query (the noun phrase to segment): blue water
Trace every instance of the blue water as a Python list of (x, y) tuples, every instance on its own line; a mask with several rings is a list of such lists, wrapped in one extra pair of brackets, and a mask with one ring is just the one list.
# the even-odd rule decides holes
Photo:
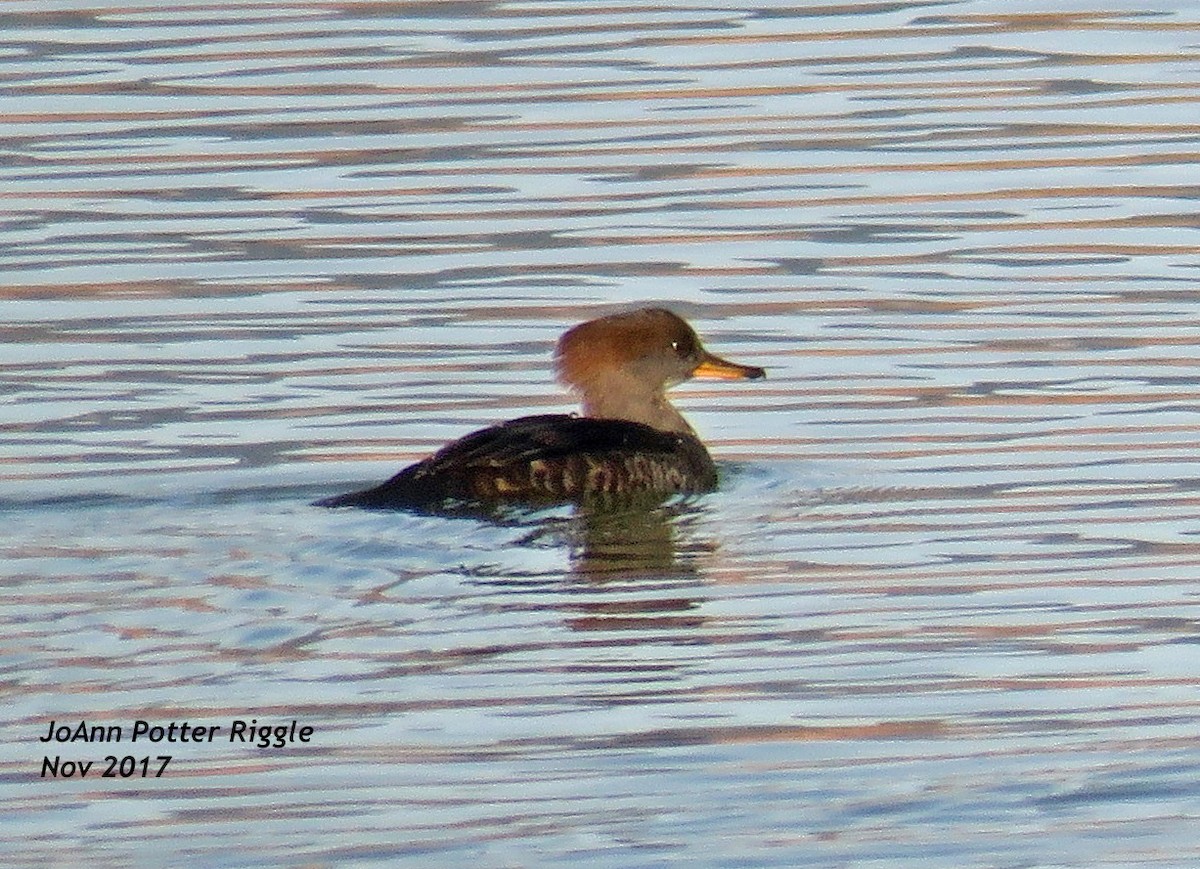
[[(91, 7), (46, 1), (5, 5), (0, 41), (5, 87), (0, 236), (0, 635), (0, 854), (10, 866), (662, 866), (1177, 867), (1200, 861), (1199, 501), (1196, 277), (1197, 9), (1158, 0), (1117, 11), (1061, 1), (1031, 12), (992, 2), (806, 5), (740, 4), (194, 4)], [(594, 315), (649, 302), (673, 306), (719, 355), (769, 369), (762, 382), (685, 384), (674, 397), (719, 460), (721, 490), (644, 512), (590, 513), (562, 507), (485, 520), (313, 509), (311, 500), (378, 480), (470, 430), (521, 414), (572, 410), (550, 367), (561, 331)], [(135, 721), (221, 728), (211, 743), (132, 743)], [(264, 747), (228, 739), (235, 722), (291, 726), (311, 740)], [(118, 743), (40, 743), (51, 723), (124, 728)], [(43, 778), (44, 758), (94, 763), (86, 778)], [(151, 758), (150, 775), (119, 776), (122, 757)]]

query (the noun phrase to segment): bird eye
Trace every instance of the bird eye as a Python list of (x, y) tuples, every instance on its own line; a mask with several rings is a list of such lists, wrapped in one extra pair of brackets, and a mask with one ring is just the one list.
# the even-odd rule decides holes
[(677, 340), (672, 340), (670, 345), (673, 352), (681, 359), (686, 359), (691, 356), (694, 351), (693, 345), (689, 341)]

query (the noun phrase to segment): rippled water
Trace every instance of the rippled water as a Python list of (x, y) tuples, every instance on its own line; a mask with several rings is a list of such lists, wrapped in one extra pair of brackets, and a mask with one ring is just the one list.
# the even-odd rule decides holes
[[(1200, 10), (1163, 0), (1104, 10), (1097, 3), (901, 2), (820, 6), (741, 3), (79, 3), (8, 1), (0, 14), (1, 548), (0, 804), (6, 865), (950, 866), (1187, 866), (1200, 860), (1200, 557), (1198, 203)], [(596, 314), (645, 302), (670, 303), (724, 356), (770, 369), (767, 381), (680, 387), (677, 400), (720, 460), (722, 491), (642, 513), (583, 514), (564, 508), (488, 521), (312, 509), (311, 499), (382, 478), (448, 440), (505, 417), (571, 407), (550, 376), (550, 349), (563, 328)], [(131, 742), (137, 721), (222, 727), (211, 743)], [(313, 736), (281, 746), (228, 741), (235, 724), (295, 722)], [(123, 727), (120, 743), (41, 743), (52, 722)], [(149, 775), (102, 777), (107, 757), (151, 757)], [(96, 763), (86, 778), (44, 778), (45, 758)]]

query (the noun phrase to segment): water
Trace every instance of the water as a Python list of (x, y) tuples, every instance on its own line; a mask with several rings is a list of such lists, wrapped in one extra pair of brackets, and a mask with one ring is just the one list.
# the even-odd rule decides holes
[[(1161, 0), (1110, 10), (1066, 1), (1023, 12), (998, 2), (795, 5), (721, 3), (161, 4), (88, 5), (8, 2), (0, 38), (3, 83), (0, 555), (3, 559), (0, 796), (6, 865), (946, 866), (1186, 866), (1200, 859), (1197, 395), (1197, 8)], [(676, 399), (720, 460), (722, 490), (644, 513), (586, 515), (564, 508), (488, 521), (311, 509), (310, 500), (383, 478), (449, 439), (505, 417), (571, 409), (549, 370), (552, 343), (567, 326), (610, 309), (670, 302), (722, 356), (770, 369), (765, 382), (682, 386)], [(209, 743), (132, 742), (137, 721), (222, 728)], [(228, 740), (234, 726), (298, 722), (312, 737), (280, 746)], [(118, 743), (39, 743), (52, 722), (123, 727)], [(150, 775), (102, 777), (106, 756), (151, 758)], [(87, 778), (42, 778), (44, 757), (95, 763)]]

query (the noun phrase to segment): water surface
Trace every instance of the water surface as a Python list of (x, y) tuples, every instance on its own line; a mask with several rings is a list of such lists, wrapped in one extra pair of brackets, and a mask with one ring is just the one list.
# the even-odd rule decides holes
[[(1185, 866), (1200, 859), (1200, 676), (1197, 241), (1200, 17), (1191, 3), (1152, 0), (1115, 11), (1064, 1), (1024, 13), (990, 0), (816, 6), (743, 3), (220, 3), (89, 5), (41, 0), (4, 6), (0, 255), (0, 490), (3, 629), (0, 800), (8, 865), (821, 866)], [(572, 408), (549, 367), (556, 336), (587, 317), (644, 303), (670, 303), (725, 357), (769, 367), (764, 382), (684, 385), (675, 396), (720, 461), (722, 490), (648, 511), (593, 514), (561, 507), (492, 521), (313, 509), (310, 500), (383, 478), (453, 438), (503, 418)], [(224, 727), (213, 743), (167, 745), (128, 741), (135, 720)], [(266, 747), (226, 739), (235, 721), (312, 726), (310, 742)], [(51, 722), (125, 727), (119, 744), (41, 744)], [(162, 777), (99, 778), (107, 755), (173, 757)], [(41, 778), (44, 756), (97, 762), (88, 778)]]

